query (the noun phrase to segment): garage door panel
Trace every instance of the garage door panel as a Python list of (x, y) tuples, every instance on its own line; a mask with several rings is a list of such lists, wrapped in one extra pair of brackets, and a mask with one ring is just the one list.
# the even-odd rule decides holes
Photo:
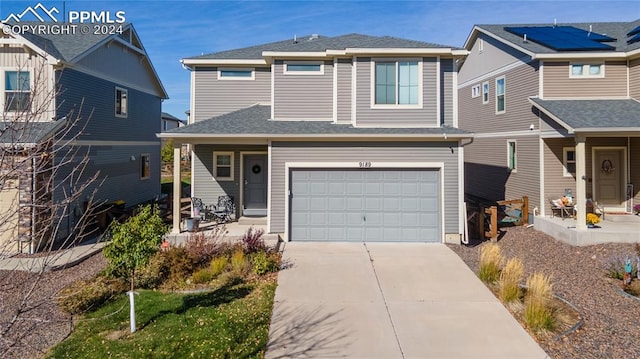
[(353, 241), (441, 241), (440, 226), (441, 219), (439, 171), (427, 169), (368, 169), (364, 170), (340, 169), (293, 169), (292, 173), (291, 230), (292, 240)]

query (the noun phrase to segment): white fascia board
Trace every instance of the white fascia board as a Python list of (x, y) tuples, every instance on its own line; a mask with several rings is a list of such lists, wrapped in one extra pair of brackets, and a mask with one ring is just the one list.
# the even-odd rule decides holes
[(542, 107), (531, 99), (530, 97), (528, 100), (532, 105), (545, 114), (555, 121), (568, 131), (569, 135), (574, 133), (574, 128), (573, 128), (549, 111)]
[[(473, 28), (478, 30), (476, 31), (481, 32), (486, 35), (511, 47), (532, 57), (533, 58), (536, 54), (514, 43), (492, 33), (488, 31), (478, 27)], [(465, 47), (466, 49), (466, 45), (465, 43)]]
[(582, 53), (573, 52), (569, 53), (546, 53), (542, 54), (540, 53), (532, 55), (534, 59), (559, 59), (563, 60), (580, 59), (618, 59), (627, 58), (628, 54), (623, 52), (586, 52)]
[(333, 139), (341, 140), (350, 139), (360, 140), (375, 139), (414, 139), (423, 140), (427, 139), (434, 140), (452, 140), (473, 138), (474, 134), (397, 134), (393, 135), (387, 134), (299, 134), (205, 134), (183, 133), (160, 133), (155, 135), (159, 138), (190, 139), (196, 140), (201, 139), (261, 139), (269, 140), (286, 139), (320, 139), (324, 140)]
[(219, 65), (267, 65), (267, 61), (264, 59), (182, 59), (181, 61), (185, 66), (204, 65), (214, 66)]
[(478, 27), (479, 26), (474, 26), (467, 37), (463, 46), (465, 49), (469, 50), (470, 48), (470, 46), (474, 38), (477, 37), (477, 33), (480, 31)]
[(589, 133), (589, 136), (593, 136), (599, 134), (604, 137), (608, 137), (612, 135), (618, 135), (624, 134), (624, 136), (637, 136), (640, 131), (640, 127), (602, 127), (598, 128), (579, 128), (575, 129), (575, 132), (585, 133)]
[(450, 48), (347, 48), (345, 50), (346, 54), (351, 55), (359, 55), (363, 54), (374, 55), (449, 55), (453, 54), (453, 51), (465, 51), (463, 50), (453, 50)]
[[(37, 46), (19, 34), (13, 34), (12, 32), (13, 39), (3, 38), (0, 39), (0, 44), (15, 45), (21, 45), (26, 47), (46, 59), (48, 64), (53, 65), (59, 65), (61, 62), (61, 60), (56, 58), (41, 48)], [(4, 23), (0, 23), (0, 27), (4, 26)]]

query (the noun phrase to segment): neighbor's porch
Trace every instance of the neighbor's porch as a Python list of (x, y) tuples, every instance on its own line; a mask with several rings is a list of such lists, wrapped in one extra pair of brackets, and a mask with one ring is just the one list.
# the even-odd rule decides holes
[(538, 216), (534, 217), (534, 228), (555, 238), (571, 245), (580, 246), (614, 242), (619, 243), (633, 243), (640, 242), (640, 216), (628, 214), (610, 213), (605, 213), (604, 218), (596, 226), (596, 228), (578, 228), (578, 221), (577, 217), (567, 218), (544, 216)]

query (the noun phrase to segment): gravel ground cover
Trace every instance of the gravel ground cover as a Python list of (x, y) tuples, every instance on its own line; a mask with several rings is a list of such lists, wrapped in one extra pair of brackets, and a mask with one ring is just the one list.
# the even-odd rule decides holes
[[(44, 273), (40, 276), (34, 273), (15, 271), (0, 271), (0, 358), (38, 358), (43, 356), (47, 349), (67, 337), (72, 328), (72, 320), (71, 316), (59, 310), (54, 298), (57, 292), (68, 284), (77, 280), (90, 278), (106, 267), (106, 261), (101, 254), (97, 254), (73, 267), (54, 272)], [(24, 296), (34, 284), (36, 288), (33, 295), (24, 302)], [(17, 321), (12, 325), (10, 323), (18, 311), (22, 311)]]
[[(523, 261), (525, 268), (525, 276), (536, 271), (553, 275), (554, 292), (576, 305), (584, 317), (584, 324), (579, 330), (557, 341), (552, 341), (540, 344), (552, 358), (599, 358), (640, 358), (640, 301), (623, 295), (618, 291), (619, 283), (607, 277), (605, 267), (612, 257), (635, 252), (634, 244), (605, 244), (583, 247), (570, 246), (532, 228), (518, 227), (504, 228), (506, 233), (498, 242), (502, 249), (505, 258), (518, 257)], [(448, 245), (473, 271), (477, 271), (480, 244), (467, 246)]]

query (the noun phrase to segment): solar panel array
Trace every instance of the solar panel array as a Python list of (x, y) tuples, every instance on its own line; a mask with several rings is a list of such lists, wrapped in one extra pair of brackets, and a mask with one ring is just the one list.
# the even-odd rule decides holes
[(616, 41), (616, 39), (608, 36), (587, 31), (571, 26), (543, 26), (541, 27), (505, 27), (505, 30), (522, 37), (534, 42), (557, 51), (580, 51), (603, 50), (614, 50), (614, 47), (603, 43), (606, 42)]
[(627, 34), (628, 37), (630, 37), (627, 41), (628, 44), (631, 44), (640, 41), (640, 26), (638, 26), (632, 30), (628, 33)]

